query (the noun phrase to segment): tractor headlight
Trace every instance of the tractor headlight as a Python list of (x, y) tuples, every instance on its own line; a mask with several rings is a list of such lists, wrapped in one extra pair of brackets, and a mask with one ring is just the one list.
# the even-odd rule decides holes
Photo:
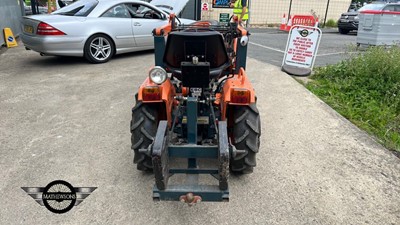
[(149, 73), (149, 77), (151, 81), (157, 84), (161, 84), (165, 82), (167, 78), (167, 73), (163, 68), (159, 66), (156, 66), (150, 70)]
[(242, 38), (241, 36), (240, 43), (242, 46), (246, 46), (248, 44), (249, 40), (248, 36), (243, 36)]

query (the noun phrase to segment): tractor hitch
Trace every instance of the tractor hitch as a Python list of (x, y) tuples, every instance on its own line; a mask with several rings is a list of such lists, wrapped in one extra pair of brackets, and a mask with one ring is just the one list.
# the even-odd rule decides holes
[(188, 193), (185, 195), (180, 196), (180, 201), (184, 203), (188, 204), (189, 208), (190, 207), (194, 205), (201, 202), (202, 200), (201, 196), (194, 195), (193, 193)]

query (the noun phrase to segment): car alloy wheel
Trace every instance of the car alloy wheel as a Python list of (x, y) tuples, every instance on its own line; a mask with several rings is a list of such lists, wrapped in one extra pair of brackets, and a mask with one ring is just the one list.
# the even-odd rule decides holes
[(85, 56), (90, 62), (95, 63), (102, 63), (106, 62), (112, 57), (114, 50), (113, 44), (110, 38), (104, 35), (95, 35), (91, 37), (88, 41), (85, 46)]

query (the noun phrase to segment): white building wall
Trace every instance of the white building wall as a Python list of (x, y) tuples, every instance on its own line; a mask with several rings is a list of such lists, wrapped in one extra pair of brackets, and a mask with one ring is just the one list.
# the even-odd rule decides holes
[[(250, 8), (250, 24), (255, 25), (280, 24), (284, 13), (287, 16), (289, 10), (290, 0), (248, 0)], [(299, 14), (302, 15), (313, 15), (319, 18), (320, 23), (322, 23), (325, 16), (328, 0), (292, 0), (291, 15)], [(329, 8), (327, 16), (327, 20), (332, 19), (336, 20), (340, 17), (341, 13), (346, 12), (352, 0), (329, 0)], [(212, 8), (212, 0), (205, 0), (201, 1), (209, 3), (210, 11), (202, 11), (202, 19), (212, 19), (219, 20), (219, 13), (228, 13), (232, 14), (233, 10), (229, 9)]]
[(3, 32), (4, 28), (10, 28), (15, 36), (17, 36), (21, 33), (21, 29), (19, 21), (22, 14), (22, 9), (20, 4), (21, 4), (19, 0), (0, 0), (0, 45), (6, 44), (5, 43)]

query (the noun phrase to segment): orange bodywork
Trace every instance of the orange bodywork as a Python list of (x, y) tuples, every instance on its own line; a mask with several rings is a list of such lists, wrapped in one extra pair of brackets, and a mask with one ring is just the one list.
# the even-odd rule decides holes
[[(216, 94), (216, 99), (214, 103), (221, 106), (221, 119), (226, 121), (227, 113), (227, 109), (229, 105), (249, 105), (255, 103), (255, 93), (254, 89), (249, 80), (244, 69), (242, 67), (236, 75), (226, 81), (223, 87), (223, 91)], [(171, 125), (172, 119), (172, 111), (175, 104), (176, 106), (176, 101), (174, 98), (176, 95), (175, 89), (170, 80), (168, 78), (164, 83), (160, 85), (155, 84), (147, 77), (140, 87), (138, 94), (138, 101), (142, 101), (144, 103), (155, 103), (162, 104), (163, 108), (165, 107), (165, 111), (166, 115), (169, 125)], [(158, 98), (153, 98), (150, 100), (146, 99), (146, 89), (152, 89), (157, 87), (159, 92)], [(249, 95), (242, 98), (238, 98), (243, 101), (237, 102), (233, 101), (233, 97), (234, 93), (246, 93)], [(187, 88), (183, 87), (183, 91), (182, 95), (185, 96), (187, 95)], [(160, 112), (164, 111), (160, 109)]]
[(175, 14), (170, 14), (169, 23), (163, 26), (154, 29), (153, 34), (157, 36), (167, 36), (172, 30), (173, 23), (175, 23)]
[(209, 21), (198, 21), (194, 23), (191, 25), (198, 26), (209, 27), (211, 24)]
[[(229, 105), (249, 105), (255, 103), (255, 92), (248, 78), (244, 69), (240, 68), (239, 72), (232, 77), (226, 80), (221, 93), (217, 93), (216, 96), (215, 104), (220, 106), (221, 114), (221, 119), (226, 120), (228, 116), (228, 109)], [(161, 116), (168, 120), (168, 124), (171, 125), (172, 119), (172, 111), (177, 102), (174, 98), (177, 94), (174, 86), (168, 78), (163, 84), (159, 85), (155, 84), (148, 77), (140, 87), (138, 94), (138, 101), (142, 101), (143, 103), (158, 104), (163, 107), (159, 111), (160, 114), (167, 114)], [(159, 28), (153, 29), (153, 36), (166, 36), (174, 29), (175, 23), (175, 15), (171, 13), (169, 23)], [(238, 32), (243, 36), (248, 36), (248, 31), (238, 24)], [(194, 25), (207, 27), (211, 25), (210, 22), (205, 21), (195, 22)], [(182, 87), (182, 92), (178, 95), (187, 96), (189, 91), (187, 87)], [(236, 53), (238, 39), (236, 38), (233, 44), (233, 49)], [(238, 23), (238, 19), (234, 17), (234, 21)], [(152, 95), (146, 98), (146, 94)]]
[[(215, 104), (221, 105), (221, 119), (226, 120), (227, 115), (227, 111), (228, 105), (249, 105), (255, 103), (255, 93), (254, 89), (249, 80), (244, 69), (240, 67), (239, 73), (234, 75), (234, 77), (227, 80), (224, 85), (222, 93), (217, 94)], [(232, 101), (232, 96), (234, 91), (239, 91), (239, 93), (248, 93), (248, 97), (242, 99), (248, 99), (247, 101), (235, 102)]]
[[(175, 102), (174, 96), (176, 95), (174, 86), (173, 85), (169, 79), (167, 79), (164, 83), (160, 85), (156, 84), (153, 82), (148, 78), (147, 77), (140, 87), (138, 93), (138, 101), (142, 101), (144, 103), (149, 103), (162, 104), (163, 107), (165, 107), (165, 111), (167, 118), (164, 118), (168, 120), (168, 124), (171, 125), (172, 117), (171, 119), (173, 105)], [(146, 98), (146, 88), (155, 88), (158, 87), (159, 92), (159, 96), (150, 100)], [(160, 108), (159, 112), (163, 112), (164, 108)], [(160, 115), (161, 117), (164, 115)]]

